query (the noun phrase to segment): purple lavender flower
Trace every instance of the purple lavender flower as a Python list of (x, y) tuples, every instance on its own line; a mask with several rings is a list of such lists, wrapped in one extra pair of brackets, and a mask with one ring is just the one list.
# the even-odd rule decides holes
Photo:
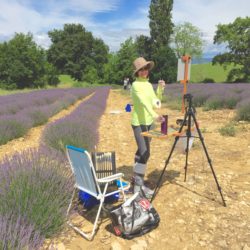
[(6, 157), (0, 164), (0, 216), (4, 216), (10, 212), (14, 220), (18, 221), (18, 218), (24, 218), (27, 223), (33, 227), (35, 231), (45, 237), (49, 237), (60, 230), (66, 219), (66, 213), (74, 186), (74, 182), (71, 175), (71, 171), (67, 164), (64, 157), (54, 150), (41, 148), (42, 149), (31, 149), (21, 153), (17, 153), (11, 157)]
[[(238, 108), (242, 102), (247, 102), (243, 100), (250, 100), (250, 84), (238, 83), (236, 84), (187, 84), (187, 92), (192, 94), (194, 98), (193, 97), (193, 102), (195, 106), (201, 106), (205, 105), (206, 110), (207, 109), (230, 108), (230, 109), (234, 108)], [(169, 84), (165, 89), (165, 94), (167, 102), (177, 98), (181, 98), (183, 90), (183, 84)]]
[(30, 127), (41, 125), (47, 122), (49, 118), (61, 110), (65, 108), (74, 103), (77, 99), (82, 98), (92, 93), (95, 90), (92, 88), (87, 88), (81, 89), (58, 89), (35, 91), (29, 93), (17, 94), (5, 96), (0, 96), (0, 145), (5, 143), (12, 139), (20, 137), (24, 135)]
[(100, 118), (103, 113), (106, 106), (107, 97), (109, 92), (110, 87), (99, 87), (91, 98), (81, 104), (76, 110), (66, 117), (62, 118), (51, 124), (46, 127), (44, 132), (42, 142), (48, 146), (64, 152), (67, 144), (85, 148), (90, 151), (94, 151), (94, 147), (98, 141), (98, 130), (99, 122)]
[(40, 249), (42, 246), (44, 239), (44, 238), (39, 232), (33, 225), (28, 223), (22, 216), (17, 216), (17, 217), (10, 213), (9, 213), (4, 216), (3, 217), (0, 213), (0, 249), (15, 249), (19, 250), (26, 249)]

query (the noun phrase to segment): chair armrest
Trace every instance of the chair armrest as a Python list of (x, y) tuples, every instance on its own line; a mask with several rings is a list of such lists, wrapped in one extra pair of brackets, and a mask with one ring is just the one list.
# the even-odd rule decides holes
[(122, 173), (119, 173), (112, 175), (99, 179), (96, 180), (100, 183), (105, 183), (110, 182), (114, 180), (118, 179), (124, 176), (124, 174)]

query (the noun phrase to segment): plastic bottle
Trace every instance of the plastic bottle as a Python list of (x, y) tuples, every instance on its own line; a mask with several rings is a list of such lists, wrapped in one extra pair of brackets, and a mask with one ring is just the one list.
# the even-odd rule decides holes
[(168, 133), (168, 115), (163, 115), (164, 119), (165, 119), (164, 122), (161, 123), (161, 133), (165, 135)]

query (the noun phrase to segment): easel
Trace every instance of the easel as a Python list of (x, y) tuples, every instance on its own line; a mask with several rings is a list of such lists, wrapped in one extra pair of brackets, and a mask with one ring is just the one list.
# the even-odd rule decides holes
[[(201, 142), (206, 156), (211, 170), (219, 192), (222, 200), (223, 206), (226, 206), (225, 200), (222, 193), (221, 188), (219, 184), (214, 170), (212, 164), (212, 162), (208, 154), (204, 141), (204, 139), (199, 128), (199, 126), (195, 116), (195, 110), (192, 104), (192, 95), (187, 93), (187, 86), (189, 75), (188, 73), (190, 69), (190, 64), (191, 56), (183, 56), (181, 60), (185, 63), (184, 66), (184, 70), (180, 68), (178, 64), (178, 75), (177, 79), (182, 76), (182, 71), (180, 75), (179, 69), (184, 72), (184, 78), (180, 82), (184, 84), (183, 96), (183, 100), (182, 104), (183, 112), (185, 111), (184, 119), (181, 121), (181, 125), (179, 130), (176, 134), (172, 133), (171, 136), (175, 136), (175, 140), (171, 150), (167, 159), (163, 170), (158, 181), (152, 197), (151, 202), (153, 201), (160, 187), (163, 175), (167, 167), (173, 152), (178, 141), (180, 137), (187, 137), (187, 142), (185, 151), (186, 153), (185, 170), (185, 174), (184, 181), (186, 181), (188, 161), (189, 151), (189, 146), (190, 138), (199, 138)], [(199, 136), (197, 137), (192, 135), (192, 124), (194, 124)], [(183, 127), (187, 125), (187, 129), (183, 131)], [(187, 135), (182, 136), (184, 132)], [(146, 136), (148, 135), (143, 135)]]
[[(212, 162), (208, 154), (204, 141), (204, 139), (199, 128), (198, 122), (197, 121), (195, 115), (194, 109), (192, 105), (192, 95), (188, 94), (184, 95), (184, 105), (186, 100), (187, 106), (184, 108), (186, 109), (184, 119), (180, 128), (178, 132), (177, 136), (175, 136), (175, 140), (171, 150), (167, 159), (165, 162), (165, 166), (162, 172), (158, 181), (153, 195), (151, 199), (151, 203), (153, 201), (155, 197), (157, 192), (160, 188), (162, 178), (165, 171), (169, 162), (176, 145), (180, 137), (185, 137), (187, 138), (186, 151), (186, 158), (185, 165), (184, 170), (185, 168), (185, 174), (184, 181), (186, 181), (187, 171), (188, 162), (189, 150), (189, 144), (190, 138), (197, 138), (194, 136), (192, 136), (191, 130), (192, 130), (191, 126), (192, 122), (193, 122), (197, 131), (199, 136), (197, 137), (199, 138), (201, 142), (206, 156), (211, 170), (215, 181), (222, 200), (223, 206), (226, 206), (225, 200), (222, 193), (221, 188), (219, 184), (214, 170), (212, 164)], [(184, 127), (185, 124), (187, 124), (186, 136), (180, 136)]]
[[(182, 82), (183, 86), (182, 104), (182, 113), (184, 113), (185, 106), (184, 101), (184, 95), (187, 94), (187, 84), (189, 80), (190, 76), (190, 71), (191, 57), (188, 55), (183, 55), (181, 58), (181, 62), (179, 59), (178, 64), (178, 71), (177, 82), (179, 79), (181, 84)], [(184, 69), (183, 66), (183, 62), (184, 64)]]

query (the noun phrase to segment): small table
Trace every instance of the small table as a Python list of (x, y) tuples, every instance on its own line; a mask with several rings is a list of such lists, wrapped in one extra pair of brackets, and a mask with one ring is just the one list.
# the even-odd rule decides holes
[(174, 137), (183, 135), (186, 131), (179, 132), (172, 128), (173, 127), (168, 127), (168, 134), (163, 134), (159, 131), (153, 130), (146, 131), (141, 133), (142, 136), (161, 139), (166, 139), (170, 137)]

